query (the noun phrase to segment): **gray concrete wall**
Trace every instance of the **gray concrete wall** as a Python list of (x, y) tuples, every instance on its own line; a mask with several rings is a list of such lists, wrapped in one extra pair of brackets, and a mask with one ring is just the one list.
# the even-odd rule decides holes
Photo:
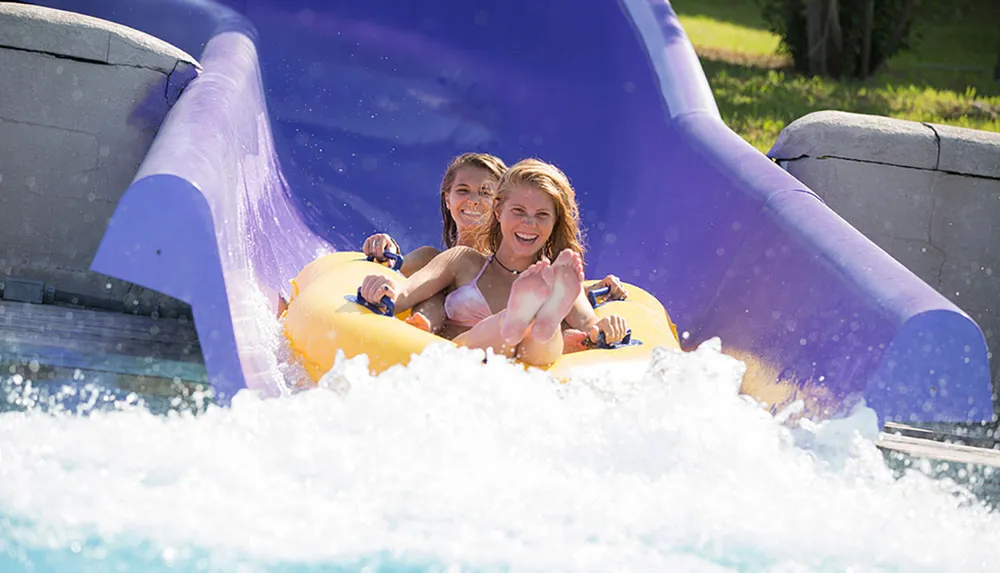
[(138, 310), (147, 310), (153, 305), (178, 306), (177, 301), (89, 271), (89, 266), (119, 199), (133, 178), (165, 116), (185, 86), (197, 74), (197, 62), (193, 57), (158, 39), (120, 25), (67, 12), (26, 5), (0, 4), (0, 281), (11, 276), (42, 280), (61, 290), (122, 301)]
[(995, 389), (1000, 389), (1000, 134), (872, 116), (827, 111), (810, 114), (785, 127), (768, 155), (820, 196), (839, 215), (967, 313), (981, 326), (989, 347)]

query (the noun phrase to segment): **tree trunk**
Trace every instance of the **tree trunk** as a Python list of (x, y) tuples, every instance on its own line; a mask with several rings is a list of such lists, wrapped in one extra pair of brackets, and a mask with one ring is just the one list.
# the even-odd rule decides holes
[(1000, 82), (1000, 48), (998, 48), (997, 59), (995, 64), (994, 73), (994, 77), (996, 81)]
[[(994, 71), (994, 79), (1000, 83), (1000, 41), (997, 45), (998, 48), (996, 61)], [(1000, 26), (1000, 22), (995, 22), (996, 25)]]
[(871, 70), (871, 56), (874, 10), (874, 6), (875, 0), (866, 0), (865, 5), (864, 22), (861, 40), (862, 43), (860, 69), (859, 77), (862, 79), (868, 78)]
[(827, 74), (834, 77), (839, 77), (842, 71), (843, 33), (840, 23), (839, 0), (828, 0), (825, 7), (824, 20), (826, 66)]
[(824, 36), (824, 23), (823, 12), (827, 0), (806, 0), (807, 43), (808, 65), (809, 75), (826, 75), (826, 44)]

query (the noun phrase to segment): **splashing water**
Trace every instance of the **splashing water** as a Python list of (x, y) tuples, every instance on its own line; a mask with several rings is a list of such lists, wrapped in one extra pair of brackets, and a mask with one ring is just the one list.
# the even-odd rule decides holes
[(228, 407), (157, 415), (131, 400), (84, 415), (38, 408), (0, 414), (0, 571), (512, 570), (754, 572), (994, 571), (1000, 565), (999, 526), (994, 515), (948, 490), (947, 484), (913, 473), (894, 480), (874, 444), (875, 416), (862, 407), (848, 420), (788, 428), (737, 391), (744, 365), (721, 353), (717, 339), (690, 353), (659, 349), (641, 380), (606, 375), (563, 385), (494, 357), (484, 366), (481, 352), (443, 346), (430, 348), (407, 365), (370, 377), (364, 357), (340, 361), (316, 389), (277, 399), (263, 399), (244, 391)]

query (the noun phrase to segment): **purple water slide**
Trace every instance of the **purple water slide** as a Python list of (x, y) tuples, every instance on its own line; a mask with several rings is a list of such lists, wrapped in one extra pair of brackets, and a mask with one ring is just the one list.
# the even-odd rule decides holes
[(689, 348), (718, 335), (725, 351), (748, 361), (745, 390), (777, 408), (801, 398), (812, 416), (840, 416), (861, 398), (878, 412), (881, 421), (980, 421), (993, 417), (985, 340), (974, 321), (849, 226), (809, 190), (724, 126), (699, 62), (672, 9), (665, 0), (476, 2), (471, 0), (409, 1), (230, 0), (225, 2), (122, 0), (74, 4), (71, 8), (147, 31), (200, 56), (203, 69), (178, 100), (112, 220), (92, 268), (183, 299), (192, 305), (209, 375), (223, 402), (244, 386), (277, 393), (266, 370), (271, 349), (252, 298), (261, 292), (271, 305), (300, 268), (324, 249), (353, 249), (373, 230), (389, 231), (407, 249), (440, 241), (436, 189), (449, 158), (469, 150), (490, 151), (512, 162), (531, 155), (555, 162), (569, 174), (578, 192), (589, 238), (588, 276), (613, 272), (655, 294), (669, 309)]

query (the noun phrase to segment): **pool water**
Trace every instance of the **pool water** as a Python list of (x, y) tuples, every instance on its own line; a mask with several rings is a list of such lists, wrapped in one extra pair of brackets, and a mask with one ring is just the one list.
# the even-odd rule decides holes
[[(317, 388), (273, 400), (242, 392), (229, 407), (152, 409), (135, 396), (110, 396), (99, 387), (31, 401), (27, 380), (6, 380), (4, 389), (20, 405), (0, 414), (0, 571), (548, 571), (851, 572), (1000, 571), (1000, 522), (947, 480), (933, 480), (915, 471), (895, 479), (875, 446), (877, 427), (873, 411), (861, 406), (845, 421), (787, 427), (738, 391), (744, 365), (722, 353), (717, 339), (691, 353), (659, 350), (643, 375), (607, 372), (563, 385), (493, 357), (484, 366), (480, 351), (434, 346), (408, 364), (372, 378), (363, 359), (341, 360)], [(278, 357), (282, 377), (296, 373)]]

